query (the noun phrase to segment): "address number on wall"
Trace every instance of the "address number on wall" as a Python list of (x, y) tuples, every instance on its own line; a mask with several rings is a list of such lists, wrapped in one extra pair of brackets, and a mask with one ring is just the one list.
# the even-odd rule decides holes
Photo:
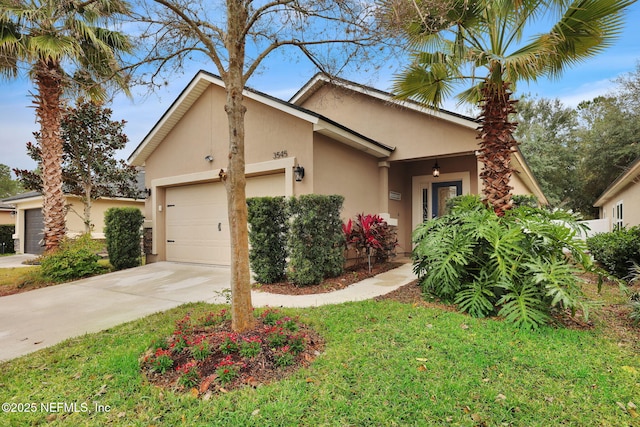
[(288, 157), (288, 153), (287, 150), (283, 150), (281, 151), (273, 152), (273, 157), (274, 161), (276, 159), (284, 158)]

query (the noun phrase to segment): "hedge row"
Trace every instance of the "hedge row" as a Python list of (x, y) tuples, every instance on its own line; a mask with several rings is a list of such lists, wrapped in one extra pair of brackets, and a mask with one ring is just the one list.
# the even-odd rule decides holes
[(262, 283), (272, 283), (282, 280), (285, 276), (294, 283), (305, 286), (319, 283), (325, 278), (341, 275), (344, 267), (344, 237), (340, 215), (344, 198), (338, 195), (304, 195), (297, 198), (285, 199), (281, 197), (248, 198), (250, 232), (249, 236), (251, 245), (250, 260), (255, 280)]
[(587, 244), (594, 259), (598, 261), (608, 272), (620, 278), (627, 278), (629, 275), (634, 264), (640, 264), (640, 227), (636, 226), (627, 229), (625, 228), (606, 233), (599, 233), (587, 239)]

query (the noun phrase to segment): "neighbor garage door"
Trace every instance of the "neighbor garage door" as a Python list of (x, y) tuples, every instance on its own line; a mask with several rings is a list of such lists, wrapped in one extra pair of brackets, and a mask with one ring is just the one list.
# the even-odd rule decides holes
[(25, 236), (24, 249), (25, 253), (38, 255), (44, 252), (44, 246), (41, 244), (44, 237), (44, 223), (42, 211), (41, 209), (29, 209), (24, 211), (25, 224), (24, 235)]
[[(227, 214), (226, 192), (223, 183), (208, 183), (166, 188), (166, 256), (168, 261), (173, 261), (225, 265), (230, 265), (230, 248), (229, 225)], [(247, 181), (247, 197), (270, 196), (284, 195), (284, 174), (277, 174), (250, 178)]]

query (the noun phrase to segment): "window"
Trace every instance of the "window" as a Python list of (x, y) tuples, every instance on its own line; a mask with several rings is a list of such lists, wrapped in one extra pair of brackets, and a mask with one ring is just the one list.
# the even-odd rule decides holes
[(613, 209), (613, 216), (612, 220), (613, 230), (618, 230), (622, 228), (623, 226), (623, 201), (619, 201), (615, 206)]

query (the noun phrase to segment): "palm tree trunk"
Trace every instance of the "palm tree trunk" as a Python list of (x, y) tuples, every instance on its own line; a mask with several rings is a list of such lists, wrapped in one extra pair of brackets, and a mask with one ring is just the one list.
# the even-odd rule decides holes
[(46, 252), (56, 249), (65, 235), (66, 230), (65, 221), (65, 201), (62, 186), (62, 167), (63, 143), (60, 135), (61, 103), (63, 89), (61, 68), (57, 64), (50, 61), (36, 66), (35, 81), (38, 92), (34, 97), (34, 103), (36, 107), (36, 117), (40, 124), (41, 164), (43, 191), (44, 240)]
[(482, 125), (478, 129), (481, 148), (479, 158), (484, 166), (480, 176), (483, 181), (484, 202), (491, 206), (498, 215), (503, 215), (505, 211), (511, 208), (511, 188), (509, 184), (513, 170), (511, 166), (511, 153), (516, 150), (517, 142), (513, 137), (513, 132), (518, 124), (510, 121), (510, 115), (516, 112), (514, 105), (517, 101), (510, 99), (511, 95), (508, 83), (497, 83), (487, 80), (483, 87), (483, 97), (480, 104), (482, 111), (480, 118)]

